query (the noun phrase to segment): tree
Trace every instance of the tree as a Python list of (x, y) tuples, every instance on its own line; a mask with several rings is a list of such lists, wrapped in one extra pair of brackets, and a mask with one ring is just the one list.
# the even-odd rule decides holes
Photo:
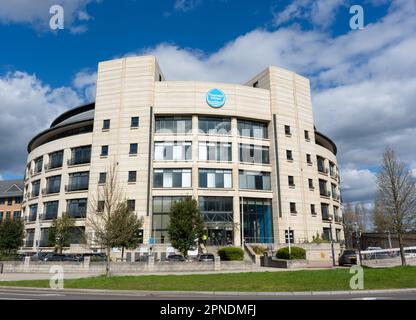
[(56, 252), (62, 253), (63, 249), (70, 246), (71, 235), (71, 231), (75, 224), (75, 219), (71, 218), (70, 216), (65, 214), (61, 217), (53, 220), (51, 228), (49, 230), (49, 236), (48, 243), (49, 241), (49, 246), (54, 247)]
[(126, 201), (119, 206), (117, 211), (112, 220), (112, 227), (110, 227), (116, 231), (114, 232), (120, 236), (118, 236), (119, 242), (114, 245), (122, 248), (122, 259), (124, 259), (124, 249), (133, 249), (137, 248), (142, 240), (141, 230), (143, 223), (141, 219), (139, 220), (133, 211), (130, 210)]
[(386, 148), (383, 157), (381, 169), (377, 176), (377, 199), (379, 199), (380, 207), (384, 213), (386, 223), (393, 232), (397, 233), (400, 250), (402, 265), (406, 265), (406, 260), (403, 245), (403, 234), (415, 225), (416, 217), (416, 182), (406, 164), (398, 159), (394, 151), (390, 148)]
[(117, 165), (113, 164), (107, 174), (106, 181), (103, 186), (99, 186), (95, 197), (90, 200), (89, 207), (89, 211), (87, 225), (92, 231), (92, 235), (90, 239), (91, 246), (97, 246), (106, 250), (107, 257), (106, 266), (106, 275), (110, 277), (111, 250), (116, 247), (133, 243), (136, 237), (138, 227), (141, 223), (134, 213), (130, 212), (127, 201), (124, 196), (117, 177)]
[(170, 216), (170, 223), (168, 229), (170, 240), (173, 246), (187, 258), (188, 253), (195, 245), (196, 241), (201, 244), (205, 225), (196, 200), (192, 199), (188, 199), (183, 201), (177, 202), (172, 205), (169, 216)]
[(23, 245), (24, 233), (24, 225), (21, 219), (13, 219), (8, 218), (0, 223), (0, 254), (8, 255), (9, 256), (17, 252), (18, 249)]
[(375, 231), (379, 233), (385, 233), (386, 231), (390, 231), (390, 224), (388, 221), (388, 217), (383, 209), (381, 202), (380, 204), (380, 199), (376, 198), (374, 202), (373, 217), (372, 215), (374, 230)]

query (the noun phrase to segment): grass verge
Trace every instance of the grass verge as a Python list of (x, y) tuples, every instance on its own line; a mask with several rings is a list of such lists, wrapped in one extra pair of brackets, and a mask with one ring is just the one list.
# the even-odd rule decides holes
[[(107, 278), (103, 276), (91, 278), (65, 280), (65, 288), (80, 289), (134, 290), (149, 291), (225, 291), (248, 292), (278, 292), (301, 291), (333, 291), (350, 290), (349, 282), (352, 276), (347, 269), (334, 269), (332, 270), (314, 270), (279, 272), (243, 273), (227, 274), (185, 275), (150, 276), (127, 276)], [(384, 269), (364, 269), (364, 285), (366, 290), (387, 289), (416, 288), (416, 267), (399, 267)], [(29, 280), (27, 281), (0, 282), (0, 286), (36, 287), (49, 288), (49, 280)]]

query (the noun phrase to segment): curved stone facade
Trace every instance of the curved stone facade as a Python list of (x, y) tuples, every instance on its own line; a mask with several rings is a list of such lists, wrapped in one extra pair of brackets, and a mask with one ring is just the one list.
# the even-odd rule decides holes
[[(24, 212), (26, 219), (27, 238), (25, 248), (29, 250), (47, 246), (47, 230), (53, 218), (67, 212), (75, 216), (78, 227), (86, 227), (88, 208), (84, 210), (84, 201), (90, 202), (100, 184), (100, 179), (113, 163), (117, 163), (118, 179), (132, 208), (144, 222), (143, 234), (144, 244), (153, 243), (168, 245), (167, 225), (169, 208), (172, 202), (185, 197), (193, 197), (198, 201), (207, 226), (208, 242), (213, 245), (241, 244), (242, 240), (253, 243), (285, 243), (288, 232), (297, 243), (312, 241), (317, 234), (330, 238), (331, 228), (334, 239), (343, 240), (339, 177), (337, 166), (335, 144), (314, 129), (309, 81), (292, 72), (272, 66), (244, 85), (202, 82), (166, 81), (154, 57), (132, 57), (99, 63), (96, 103), (80, 107), (66, 113), (53, 122), (51, 128), (36, 136), (29, 144), (28, 164), (25, 180)], [(207, 93), (213, 89), (224, 94), (225, 104), (221, 107), (211, 107), (207, 101)], [(79, 234), (73, 238), (75, 244), (79, 242)]]

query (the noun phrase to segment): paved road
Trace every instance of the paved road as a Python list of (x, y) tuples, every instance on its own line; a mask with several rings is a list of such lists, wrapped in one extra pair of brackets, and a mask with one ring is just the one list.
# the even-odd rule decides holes
[(408, 292), (386, 292), (378, 293), (344, 294), (298, 294), (260, 295), (255, 294), (251, 295), (243, 295), (221, 294), (217, 295), (198, 293), (156, 293), (145, 292), (141, 293), (135, 292), (102, 292), (68, 291), (42, 290), (27, 288), (0, 288), (0, 300), (205, 300), (278, 300), (416, 300), (416, 291)]

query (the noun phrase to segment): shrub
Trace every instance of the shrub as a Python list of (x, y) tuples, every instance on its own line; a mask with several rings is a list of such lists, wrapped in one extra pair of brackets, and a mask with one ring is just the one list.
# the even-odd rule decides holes
[(298, 247), (291, 247), (291, 253), (289, 257), (289, 248), (287, 247), (285, 247), (280, 249), (277, 252), (276, 257), (280, 259), (291, 260), (302, 260), (306, 259), (306, 253), (305, 249)]
[(242, 261), (244, 257), (244, 253), (242, 249), (237, 247), (225, 247), (227, 248), (222, 248), (218, 250), (218, 254), (223, 261)]
[(268, 250), (268, 248), (263, 246), (255, 245), (253, 246), (252, 247), (252, 248), (256, 255), (261, 255)]

